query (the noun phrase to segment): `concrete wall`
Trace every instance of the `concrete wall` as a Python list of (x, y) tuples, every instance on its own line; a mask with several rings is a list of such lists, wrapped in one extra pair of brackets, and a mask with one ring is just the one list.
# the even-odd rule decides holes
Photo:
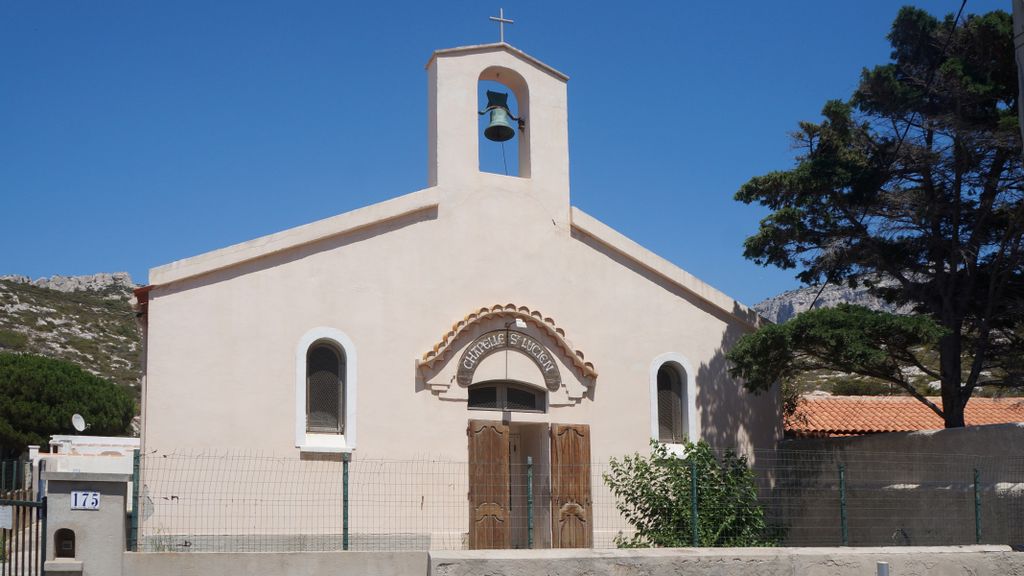
[(705, 549), (492, 551), (413, 553), (275, 553), (265, 554), (214, 553), (202, 554), (176, 553), (125, 554), (123, 576), (187, 576), (213, 574), (220, 576), (257, 576), (261, 575), (324, 576), (355, 574), (363, 576), (464, 576), (485, 574), (495, 576), (687, 576), (873, 576), (878, 561), (889, 562), (891, 576), (959, 576), (968, 574), (1010, 576), (1024, 576), (1024, 554), (1013, 552), (1007, 547), (982, 547), (940, 548)]
[(203, 576), (207, 575), (228, 576), (335, 576), (349, 574), (363, 576), (426, 576), (428, 572), (428, 555), (424, 552), (305, 552), (295, 553), (125, 553), (123, 576)]
[(770, 504), (775, 519), (788, 527), (787, 544), (801, 546), (835, 545), (841, 542), (838, 466), (845, 465), (849, 544), (855, 546), (972, 544), (976, 542), (974, 469), (978, 469), (982, 543), (1018, 545), (1024, 543), (1024, 458), (1017, 447), (1024, 445), (1024, 423), (905, 433), (892, 433), (858, 437), (788, 440), (783, 443), (773, 468), (765, 472), (772, 485)]
[(889, 562), (891, 576), (937, 576), (986, 575), (1015, 576), (1024, 575), (1024, 554), (1013, 552), (1007, 547), (966, 547), (962, 548), (875, 548), (855, 549), (833, 548), (811, 549), (675, 549), (623, 550), (471, 551), (430, 553), (430, 576), (464, 576), (485, 574), (497, 576), (660, 576), (874, 576), (878, 561)]

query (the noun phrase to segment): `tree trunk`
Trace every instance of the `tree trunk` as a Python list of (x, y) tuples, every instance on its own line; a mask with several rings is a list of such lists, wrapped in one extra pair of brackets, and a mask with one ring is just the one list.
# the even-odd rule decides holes
[(941, 338), (939, 344), (942, 405), (946, 428), (964, 427), (965, 423), (964, 418), (964, 402), (960, 399), (961, 379), (961, 362), (962, 340), (960, 330), (961, 326), (951, 327), (947, 326), (951, 331)]

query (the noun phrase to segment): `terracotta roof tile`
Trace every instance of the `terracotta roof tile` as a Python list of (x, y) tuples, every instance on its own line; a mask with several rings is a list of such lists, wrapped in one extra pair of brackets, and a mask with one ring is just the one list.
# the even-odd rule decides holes
[[(931, 430), (944, 428), (944, 422), (940, 417), (917, 399), (907, 396), (828, 396), (824, 397), (804, 396), (794, 415), (786, 418), (785, 427), (788, 436), (839, 436), (869, 434), (883, 432)], [(977, 425), (1024, 422), (1024, 398), (973, 398), (967, 403), (965, 419), (967, 425)], [(931, 401), (941, 406), (941, 398), (931, 397)]]

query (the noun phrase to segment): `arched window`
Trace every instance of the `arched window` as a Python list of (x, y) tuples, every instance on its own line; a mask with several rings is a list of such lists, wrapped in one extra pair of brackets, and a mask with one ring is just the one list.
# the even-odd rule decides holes
[(306, 432), (345, 434), (345, 359), (344, 352), (330, 342), (320, 341), (310, 346), (306, 359)]
[(658, 370), (657, 380), (658, 441), (668, 443), (683, 443), (686, 439), (686, 417), (684, 397), (683, 378), (677, 365), (670, 363), (664, 363)]
[(650, 366), (649, 378), (650, 386), (650, 414), (651, 438), (666, 444), (681, 444), (687, 441), (696, 442), (700, 437), (698, 412), (696, 403), (697, 389), (692, 366), (684, 355), (674, 352), (668, 352), (655, 357)]
[(295, 365), (295, 394), (294, 415), (295, 446), (304, 452), (347, 453), (356, 448), (357, 417), (358, 359), (356, 346), (345, 333), (335, 328), (322, 326), (310, 329), (299, 339), (294, 350)]
[(534, 412), (545, 412), (545, 392), (507, 382), (487, 382), (470, 387), (468, 393), (468, 408), (472, 410), (488, 410)]
[(76, 551), (75, 548), (75, 535), (74, 531), (66, 528), (57, 529), (54, 535), (55, 553), (55, 558), (75, 558)]

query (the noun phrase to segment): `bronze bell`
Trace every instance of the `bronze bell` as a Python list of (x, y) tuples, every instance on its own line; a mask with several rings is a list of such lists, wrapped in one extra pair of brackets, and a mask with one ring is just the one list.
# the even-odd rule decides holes
[(515, 136), (515, 131), (509, 122), (509, 114), (507, 110), (502, 108), (494, 108), (490, 110), (490, 120), (488, 125), (484, 131), (484, 135), (487, 139), (498, 142), (503, 142), (511, 139)]
[(488, 90), (486, 94), (488, 99), (487, 108), (479, 114), (490, 112), (489, 124), (484, 131), (484, 136), (491, 141), (502, 142), (512, 139), (515, 135), (515, 127), (510, 123), (510, 119), (521, 125), (522, 121), (511, 114), (507, 104), (508, 94)]

